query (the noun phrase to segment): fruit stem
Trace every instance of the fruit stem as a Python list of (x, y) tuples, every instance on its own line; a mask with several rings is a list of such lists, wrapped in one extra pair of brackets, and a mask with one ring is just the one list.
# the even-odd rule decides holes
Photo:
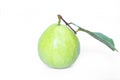
[(88, 32), (86, 33), (91, 32), (79, 26), (72, 22), (70, 22), (69, 25), (71, 24), (79, 28), (78, 29), (76, 32), (81, 31)]
[(60, 25), (61, 21), (61, 19), (58, 14), (58, 25)]
[[(65, 24), (76, 34), (76, 31), (70, 26), (68, 22), (65, 21), (61, 15), (57, 15), (59, 20), (61, 20), (62, 19)], [(59, 25), (59, 22), (58, 23)]]

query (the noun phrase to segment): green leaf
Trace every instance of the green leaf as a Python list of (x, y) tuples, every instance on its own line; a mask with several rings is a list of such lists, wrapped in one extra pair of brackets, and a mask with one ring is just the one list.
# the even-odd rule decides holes
[(113, 40), (105, 35), (101, 33), (97, 32), (90, 32), (89, 30), (88, 34), (90, 34), (90, 35), (103, 43), (114, 51), (116, 50), (117, 51), (117, 49), (115, 47)]
[(114, 51), (116, 51), (114, 50), (118, 51), (115, 47), (113, 40), (107, 36), (101, 33), (97, 32), (92, 32), (81, 27), (80, 27), (77, 25), (71, 22), (70, 24), (71, 24), (78, 27), (77, 33), (79, 31), (87, 32), (85, 33), (87, 33), (96, 39), (103, 43), (107, 46)]

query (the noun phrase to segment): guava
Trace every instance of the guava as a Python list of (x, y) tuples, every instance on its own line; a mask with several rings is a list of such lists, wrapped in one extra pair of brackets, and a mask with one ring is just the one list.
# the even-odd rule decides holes
[(66, 68), (71, 66), (76, 60), (79, 55), (80, 49), (80, 45), (79, 41), (77, 37), (66, 25), (59, 24), (55, 23), (57, 24), (53, 24), (48, 27), (43, 33), (39, 39), (38, 46), (38, 50), (40, 59), (46, 64), (50, 67), (55, 68)]
[[(105, 35), (99, 32), (96, 32), (90, 31), (79, 26), (72, 22), (68, 23), (61, 15), (57, 15), (58, 17), (58, 23), (53, 24), (48, 27), (43, 33), (40, 38), (38, 44), (38, 48), (39, 56), (43, 62), (49, 66), (49, 67), (61, 69), (59, 68), (66, 68), (71, 66), (76, 60), (79, 55), (80, 51), (80, 44), (78, 39), (76, 35), (77, 32), (80, 31), (84, 32), (88, 34), (94, 38), (101, 42), (107, 46), (112, 50), (115, 51), (119, 51), (115, 48), (114, 41), (112, 39)], [(75, 30), (73, 29), (70, 25), (76, 26), (79, 29)], [(59, 24), (61, 23), (61, 19), (66, 25)]]

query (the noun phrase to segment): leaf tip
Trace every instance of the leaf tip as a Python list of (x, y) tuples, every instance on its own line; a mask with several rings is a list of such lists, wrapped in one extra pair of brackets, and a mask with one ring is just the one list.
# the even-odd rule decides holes
[(116, 48), (115, 51), (119, 52)]

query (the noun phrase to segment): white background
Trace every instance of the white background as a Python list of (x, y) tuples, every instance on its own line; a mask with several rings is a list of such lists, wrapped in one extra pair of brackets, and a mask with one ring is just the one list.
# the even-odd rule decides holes
[(38, 40), (40, 36), (47, 27), (52, 24), (57, 22), (57, 14), (61, 14), (68, 22), (71, 21), (89, 30), (94, 31), (101, 32), (112, 38), (114, 40), (116, 48), (120, 51), (120, 28), (119, 30), (120, 24), (120, 0), (0, 0), (0, 80), (120, 80), (120, 53), (114, 52), (107, 47), (105, 45), (91, 37), (87, 34), (80, 31), (77, 35), (80, 41), (81, 45), (81, 50), (80, 55), (77, 60), (72, 67), (65, 69), (53, 69), (48, 67), (44, 64), (42, 62), (39, 58), (38, 55), (37, 46)]

